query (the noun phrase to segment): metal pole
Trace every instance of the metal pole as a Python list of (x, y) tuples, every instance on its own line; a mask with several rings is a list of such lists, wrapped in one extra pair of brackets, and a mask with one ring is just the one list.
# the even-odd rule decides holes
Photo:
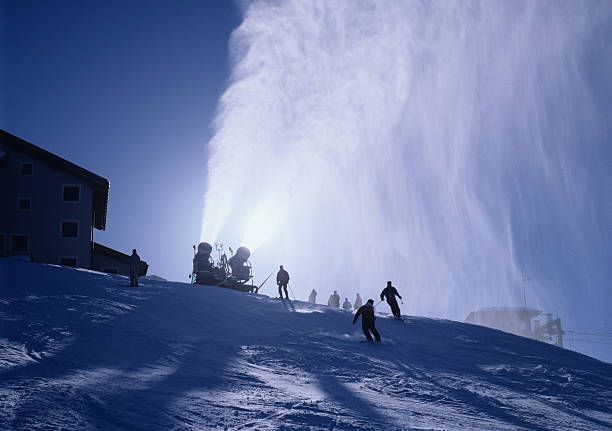
[(290, 291), (292, 295), (294, 300), (296, 300), (296, 298), (289, 284), (288, 285), (289, 291)]
[(257, 288), (255, 292), (258, 293), (258, 292), (261, 288), (268, 280), (271, 276), (272, 274), (271, 272), (266, 279), (260, 284)]
[(529, 277), (527, 277), (523, 269), (522, 270), (522, 279), (523, 285), (524, 303), (524, 307), (527, 308), (526, 297), (526, 286), (527, 282), (531, 280)]

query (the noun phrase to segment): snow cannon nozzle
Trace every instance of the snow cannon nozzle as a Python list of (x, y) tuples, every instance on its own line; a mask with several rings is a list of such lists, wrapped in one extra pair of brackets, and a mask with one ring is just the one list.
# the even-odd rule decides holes
[[(198, 251), (206, 254), (210, 254), (212, 251), (212, 247), (209, 243), (205, 242), (201, 242), (198, 246)], [(195, 246), (194, 244), (194, 248), (195, 250)]]
[(240, 246), (236, 251), (235, 256), (240, 260), (244, 262), (249, 259), (250, 255), (250, 250), (244, 246)]
[(234, 255), (228, 259), (228, 263), (231, 269), (233, 276), (238, 278), (247, 280), (251, 278), (250, 266), (247, 262), (250, 256), (250, 252), (248, 248), (241, 246), (236, 251)]

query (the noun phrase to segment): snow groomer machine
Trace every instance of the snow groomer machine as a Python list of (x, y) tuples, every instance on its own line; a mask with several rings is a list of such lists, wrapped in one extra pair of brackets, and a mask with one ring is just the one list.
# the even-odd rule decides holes
[(253, 286), (251, 265), (248, 260), (250, 256), (250, 251), (245, 247), (239, 247), (234, 254), (232, 247), (229, 247), (230, 257), (228, 258), (222, 243), (215, 243), (215, 248), (218, 258), (216, 263), (211, 255), (213, 250), (212, 245), (206, 242), (201, 242), (198, 247), (194, 246), (193, 271), (191, 275), (191, 280), (192, 284), (224, 287), (245, 292), (258, 292), (258, 286)]

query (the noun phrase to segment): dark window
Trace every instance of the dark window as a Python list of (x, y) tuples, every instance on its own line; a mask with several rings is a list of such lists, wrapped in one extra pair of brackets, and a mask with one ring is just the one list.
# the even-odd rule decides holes
[(28, 199), (19, 199), (18, 202), (18, 209), (23, 210), (30, 210), (31, 206), (31, 201), (28, 197)]
[(103, 268), (102, 272), (109, 274), (117, 274), (117, 268)]
[(78, 236), (78, 222), (62, 222), (61, 225), (61, 236), (64, 238), (77, 238)]
[(12, 238), (11, 251), (16, 252), (27, 252), (28, 250), (28, 237), (24, 235), (13, 235)]
[(75, 257), (64, 257), (60, 258), (60, 265), (64, 266), (75, 267), (77, 266), (77, 258)]
[(5, 248), (5, 237), (2, 233), (0, 236), (0, 251), (3, 251)]
[(80, 190), (79, 186), (63, 186), (63, 201), (78, 202), (80, 199)]
[(32, 163), (22, 163), (20, 169), (20, 175), (33, 175), (33, 167)]

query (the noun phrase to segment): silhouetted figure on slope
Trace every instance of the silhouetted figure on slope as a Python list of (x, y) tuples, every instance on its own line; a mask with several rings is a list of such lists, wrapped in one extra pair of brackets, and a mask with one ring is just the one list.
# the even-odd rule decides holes
[(362, 297), (361, 299), (359, 292), (358, 294), (357, 292), (356, 297), (353, 307), (356, 310), (360, 308), (363, 304), (362, 301)]
[(288, 283), (290, 279), (288, 272), (284, 270), (283, 265), (280, 265), (280, 269), (277, 274), (277, 283), (279, 291), (279, 294), (280, 298), (283, 298), (282, 291), (283, 288), (287, 299), (289, 299), (287, 288)]
[(385, 298), (387, 302), (390, 306), (393, 314), (397, 319), (401, 319), (400, 314), (400, 309), (397, 303), (396, 296), (402, 299), (395, 287), (392, 286), (392, 282), (388, 281), (385, 289), (381, 293), (380, 297), (382, 302)]
[(317, 303), (316, 302), (317, 293), (315, 289), (313, 289), (310, 294), (308, 300), (309, 303), (313, 304)]
[(140, 263), (140, 259), (137, 253), (137, 249), (133, 249), (132, 255), (129, 257), (130, 269), (130, 286), (135, 287), (133, 286), (138, 286), (138, 276)]
[(337, 292), (337, 291), (334, 290), (334, 292), (330, 297), (328, 301), (328, 306), (334, 307), (338, 308), (340, 305), (340, 298)]
[(351, 310), (352, 309), (352, 305), (351, 304), (348, 300), (348, 298), (345, 298), (345, 300), (343, 304), (343, 309), (347, 310)]
[(381, 342), (381, 338), (375, 327), (374, 300), (370, 298), (366, 303), (366, 304), (359, 308), (354, 316), (353, 325), (361, 315), (362, 320), (362, 329), (364, 334), (369, 342), (373, 342), (372, 336), (373, 334), (377, 342)]

